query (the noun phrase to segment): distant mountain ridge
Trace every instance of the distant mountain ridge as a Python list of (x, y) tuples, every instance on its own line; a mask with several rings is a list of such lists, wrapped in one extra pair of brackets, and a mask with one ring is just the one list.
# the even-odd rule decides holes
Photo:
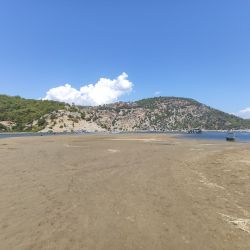
[(210, 130), (245, 129), (250, 129), (250, 120), (246, 120), (224, 112), (214, 109), (195, 100), (189, 98), (171, 97), (157, 97), (144, 99), (133, 102), (121, 102), (93, 107), (83, 107), (71, 106), (60, 102), (24, 99), (19, 97), (11, 97), (4, 95), (0, 95), (0, 131), (52, 131), (56, 132), (86, 130), (89, 131), (138, 131), (145, 130), (156, 131), (185, 130), (193, 128), (198, 128)]
[(250, 121), (235, 116), (212, 108), (190, 98), (168, 97), (156, 97), (152, 98), (149, 98), (130, 103), (122, 103), (122, 102), (89, 109), (91, 114), (90, 119), (94, 118), (95, 122), (103, 124), (111, 130), (118, 129), (131, 131), (132, 130), (154, 130), (158, 131), (173, 130), (185, 130), (193, 128), (198, 128), (210, 130), (241, 129), (246, 129), (250, 128)]

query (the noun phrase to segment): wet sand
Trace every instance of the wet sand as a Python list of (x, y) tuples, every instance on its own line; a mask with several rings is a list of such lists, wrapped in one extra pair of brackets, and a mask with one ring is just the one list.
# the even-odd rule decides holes
[(0, 139), (0, 249), (71, 249), (105, 249), (109, 250), (132, 249), (146, 249), (151, 250), (164, 249), (219, 249), (250, 249), (250, 145), (245, 143), (231, 143), (215, 141), (199, 141), (174, 138), (165, 135), (133, 134), (129, 135), (98, 135), (10, 138)]

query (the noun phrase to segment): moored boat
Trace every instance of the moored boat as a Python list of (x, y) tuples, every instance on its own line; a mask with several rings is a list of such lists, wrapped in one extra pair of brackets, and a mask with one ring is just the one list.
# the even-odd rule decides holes
[(235, 139), (235, 133), (231, 131), (230, 130), (227, 134), (226, 139), (228, 141), (235, 141), (236, 137)]
[(202, 132), (203, 131), (199, 128), (194, 128), (196, 129), (192, 129), (188, 130), (188, 134), (201, 134)]

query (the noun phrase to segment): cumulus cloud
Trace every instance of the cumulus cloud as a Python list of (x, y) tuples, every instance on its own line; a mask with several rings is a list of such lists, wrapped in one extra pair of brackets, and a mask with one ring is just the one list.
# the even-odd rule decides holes
[(64, 102), (71, 104), (73, 103), (77, 105), (88, 105), (93, 106), (111, 103), (117, 101), (120, 96), (127, 94), (131, 92), (133, 87), (133, 83), (127, 79), (128, 77), (127, 73), (123, 73), (114, 79), (100, 78), (97, 83), (82, 86), (79, 90), (74, 88), (69, 84), (67, 84), (53, 88), (47, 91), (46, 95), (42, 100), (52, 100)]
[(238, 112), (238, 115), (242, 117), (243, 118), (250, 119), (250, 107), (246, 107), (248, 108), (243, 109)]
[(162, 93), (159, 91), (155, 91), (154, 94), (154, 96), (158, 96)]

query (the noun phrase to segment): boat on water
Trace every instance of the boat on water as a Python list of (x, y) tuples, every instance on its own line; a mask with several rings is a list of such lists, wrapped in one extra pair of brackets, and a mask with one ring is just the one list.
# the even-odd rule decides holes
[(227, 135), (226, 136), (226, 140), (229, 141), (235, 141), (236, 140), (235, 133), (231, 131), (228, 131)]
[(202, 132), (203, 131), (199, 128), (194, 128), (196, 129), (192, 129), (188, 130), (188, 134), (201, 134)]

